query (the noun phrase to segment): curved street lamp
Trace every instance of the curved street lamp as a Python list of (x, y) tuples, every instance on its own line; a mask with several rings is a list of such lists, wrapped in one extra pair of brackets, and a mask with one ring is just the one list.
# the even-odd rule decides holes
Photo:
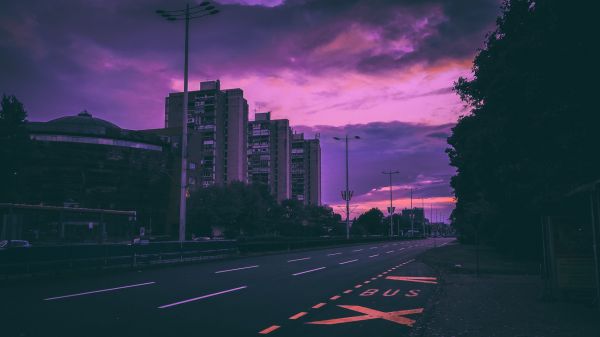
[(350, 201), (352, 197), (352, 191), (349, 191), (349, 174), (348, 169), (349, 171), (348, 162), (348, 145), (350, 140), (355, 140), (362, 139), (358, 136), (349, 136), (347, 133), (343, 138), (339, 137), (334, 137), (332, 138), (338, 141), (345, 141), (345, 174), (346, 186), (345, 191), (342, 191), (342, 197), (346, 202), (346, 238), (349, 239), (350, 237)]

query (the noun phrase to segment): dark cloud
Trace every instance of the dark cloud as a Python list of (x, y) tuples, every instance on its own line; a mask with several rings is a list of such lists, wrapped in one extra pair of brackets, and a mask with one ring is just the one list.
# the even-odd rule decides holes
[(427, 134), (427, 137), (443, 139), (445, 140), (446, 139), (449, 137), (449, 134), (445, 132), (432, 132), (434, 133)]
[[(313, 74), (317, 73), (349, 71), (380, 72), (417, 63), (434, 64), (450, 59), (470, 57), (481, 44), (485, 32), (490, 29), (498, 10), (499, 0), (466, 1), (456, 0), (372, 0), (278, 1), (241, 0), (228, 4), (220, 4), (221, 14), (194, 21), (191, 27), (191, 79), (206, 79), (255, 73), (274, 74), (284, 69)], [(124, 104), (120, 97), (126, 92), (137, 99), (149, 93), (165, 95), (171, 88), (170, 78), (179, 78), (182, 66), (183, 28), (181, 23), (165, 22), (153, 12), (158, 8), (173, 9), (177, 4), (166, 0), (137, 1), (131, 0), (109, 1), (54, 1), (34, 0), (30, 1), (3, 1), (0, 5), (0, 91), (20, 95), (37, 117), (54, 116), (87, 108), (115, 117), (147, 106), (143, 104)], [(143, 120), (162, 121), (159, 109)], [(147, 99), (160, 104), (162, 97)], [(267, 6), (246, 6), (238, 3), (254, 5), (262, 3)], [(101, 95), (102, 99), (90, 98), (92, 94)], [(131, 84), (137, 80), (145, 84)]]
[[(448, 180), (454, 173), (454, 169), (448, 165), (448, 158), (444, 151), (447, 146), (445, 139), (429, 136), (433, 133), (449, 133), (454, 124), (434, 125), (425, 125), (396, 122), (385, 123), (377, 122), (366, 124), (345, 126), (341, 127), (323, 126), (308, 127), (304, 126), (294, 127), (295, 131), (305, 133), (305, 137), (320, 136), (322, 151), (322, 159), (323, 201), (330, 203), (340, 203), (339, 191), (345, 187), (344, 172), (344, 143), (333, 139), (334, 136), (342, 136), (346, 134), (358, 136), (362, 139), (351, 141), (349, 149), (350, 184), (356, 195), (366, 194), (374, 188), (384, 187), (388, 185), (388, 178), (380, 172), (387, 170), (397, 170), (401, 173), (394, 177), (394, 185), (403, 185), (419, 187), (417, 197), (447, 197), (452, 195)], [(427, 180), (436, 182), (426, 184)]]

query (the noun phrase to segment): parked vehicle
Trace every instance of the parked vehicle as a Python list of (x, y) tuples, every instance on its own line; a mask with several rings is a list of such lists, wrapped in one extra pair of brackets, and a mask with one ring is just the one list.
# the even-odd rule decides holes
[(0, 241), (0, 249), (22, 248), (28, 248), (32, 245), (28, 242), (30, 241), (22, 240), (2, 240), (4, 241)]

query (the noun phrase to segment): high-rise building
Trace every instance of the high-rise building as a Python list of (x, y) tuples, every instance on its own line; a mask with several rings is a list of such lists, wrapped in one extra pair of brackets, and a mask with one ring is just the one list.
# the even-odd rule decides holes
[(321, 155), (320, 142), (318, 138), (312, 139), (304, 139), (304, 133), (293, 134), (291, 161), (291, 178), (292, 198), (303, 202), (307, 205), (321, 205)]
[(291, 131), (288, 119), (272, 120), (270, 112), (264, 113), (256, 113), (255, 120), (248, 123), (248, 181), (257, 184), (264, 184), (268, 186), (272, 194), (280, 202), (285, 199), (289, 199), (291, 195), (290, 179), (291, 149)]
[[(188, 149), (188, 158), (190, 169), (199, 172), (198, 181), (193, 182), (199, 186), (206, 187), (216, 184), (220, 185), (235, 181), (247, 182), (247, 139), (248, 105), (241, 89), (234, 89), (220, 90), (220, 80), (200, 82), (200, 90), (188, 92), (188, 126), (190, 130), (190, 138), (199, 138), (198, 142), (190, 141)], [(181, 129), (181, 116), (183, 109), (183, 92), (169, 94), (165, 101), (165, 128)]]

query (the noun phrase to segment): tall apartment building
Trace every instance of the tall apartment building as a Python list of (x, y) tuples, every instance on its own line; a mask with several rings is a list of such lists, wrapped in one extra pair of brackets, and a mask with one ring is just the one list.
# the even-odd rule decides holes
[(291, 152), (291, 131), (288, 119), (275, 120), (271, 120), (270, 112), (264, 113), (256, 113), (255, 120), (248, 123), (248, 182), (268, 185), (271, 192), (276, 198), (278, 202), (291, 198), (290, 176)]
[[(191, 175), (195, 177), (190, 184), (205, 187), (216, 184), (220, 185), (235, 181), (247, 182), (247, 142), (248, 105), (241, 89), (234, 89), (220, 90), (220, 80), (200, 82), (200, 90), (188, 92), (188, 111), (189, 143), (188, 152), (189, 170), (198, 172)], [(165, 101), (165, 129), (180, 129), (183, 109), (183, 92), (169, 94)]]
[(302, 201), (307, 205), (321, 205), (321, 153), (320, 142), (318, 138), (312, 139), (304, 139), (304, 133), (293, 134), (291, 158), (291, 178), (292, 198), (298, 200)]

